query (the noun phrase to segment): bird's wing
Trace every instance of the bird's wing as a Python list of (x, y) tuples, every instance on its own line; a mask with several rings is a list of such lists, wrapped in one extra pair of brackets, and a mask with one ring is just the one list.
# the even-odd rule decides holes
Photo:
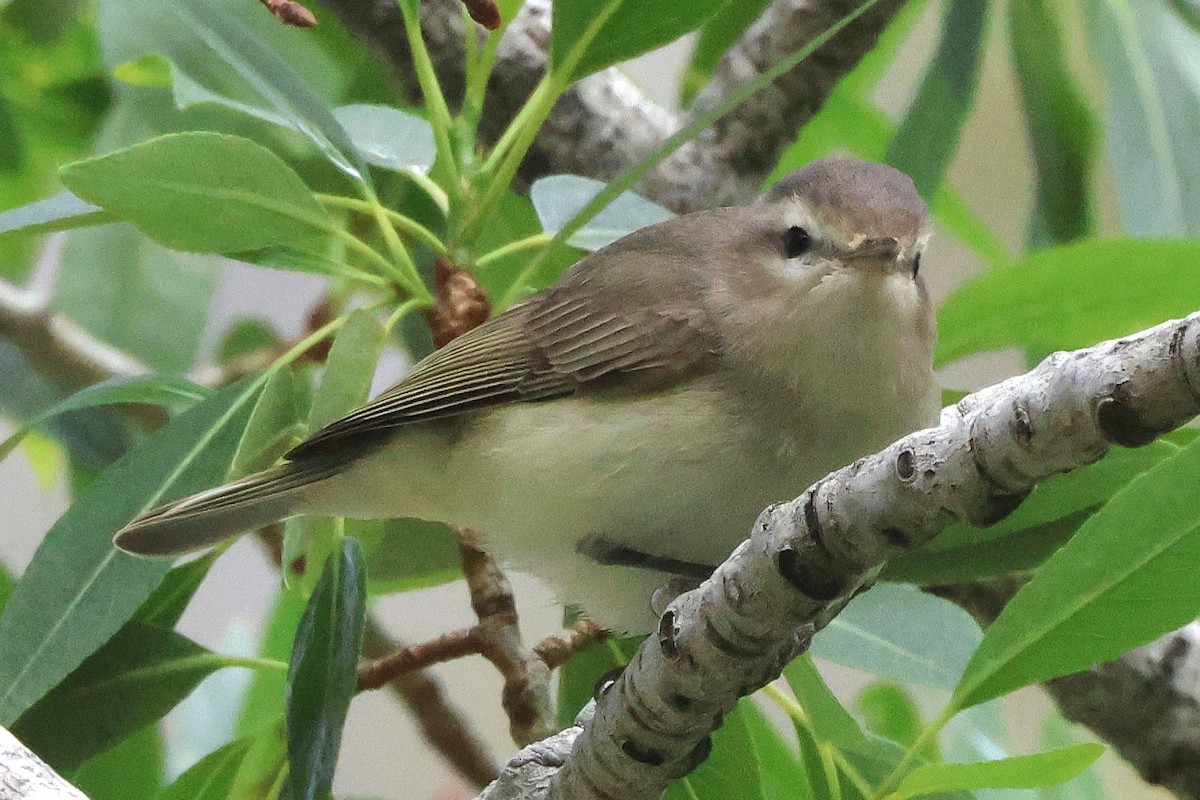
[(460, 337), (419, 363), (403, 380), (369, 404), (325, 428), (286, 454), (291, 461), (337, 454), (353, 458), (383, 441), (395, 427), (510, 403), (549, 399), (601, 387), (662, 388), (711, 364), (719, 348), (709, 317), (699, 303), (697, 289), (660, 274), (649, 280), (633, 275), (634, 284), (618, 287), (621, 276), (610, 270), (599, 276), (583, 262), (558, 284)]

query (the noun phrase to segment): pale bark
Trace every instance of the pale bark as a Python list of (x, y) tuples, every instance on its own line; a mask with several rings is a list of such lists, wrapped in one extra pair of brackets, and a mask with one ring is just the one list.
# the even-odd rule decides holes
[[(886, 449), (827, 476), (795, 500), (764, 510), (749, 538), (700, 587), (675, 599), (664, 615), (657, 635), (649, 637), (620, 677), (599, 696), (593, 719), (523, 751), (481, 798), (656, 798), (672, 779), (687, 773), (707, 753), (708, 736), (738, 699), (778, 676), (783, 666), (858, 592), (868, 588), (887, 559), (925, 543), (957, 518), (984, 525), (1012, 511), (1039, 480), (1099, 460), (1113, 444), (1138, 446), (1200, 414), (1200, 317), (1199, 313), (1130, 337), (1074, 352), (1054, 354), (1031, 372), (990, 387), (943, 411), (940, 426), (908, 435)], [(1151, 648), (1134, 659), (1148, 659), (1161, 674), (1168, 654)], [(1125, 696), (1108, 713), (1126, 714), (1131, 697)]]
[(4, 800), (88, 800), (87, 796), (60, 776), (11, 734), (7, 729), (0, 727), (0, 797)]

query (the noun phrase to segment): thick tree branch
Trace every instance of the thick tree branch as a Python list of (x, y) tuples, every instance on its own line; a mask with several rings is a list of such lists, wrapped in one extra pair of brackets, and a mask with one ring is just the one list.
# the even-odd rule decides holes
[[(755, 195), (780, 154), (824, 101), (836, 82), (868, 52), (903, 0), (882, 0), (822, 49), (658, 167), (638, 188), (643, 193), (678, 212), (742, 201)], [(635, 164), (688, 121), (648, 100), (620, 71), (610, 69), (589, 77), (568, 91), (555, 107), (525, 162), (522, 174), (527, 181), (548, 173), (569, 172), (608, 180)], [(697, 108), (709, 107), (856, 8), (862, 0), (776, 0), (720, 65), (712, 83), (699, 99)], [(486, 100), (481, 134), (485, 141), (494, 141), (531, 92), (545, 69), (550, 31), (549, 0), (529, 0), (505, 33)], [(399, 13), (393, 0), (321, 0), (354, 35), (380, 53), (409, 97), (419, 96)], [(462, 94), (465, 29), (457, 0), (426, 0), (421, 5), (422, 26), (442, 84), (453, 99)]]
[(783, 666), (862, 589), (870, 585), (887, 559), (927, 542), (956, 518), (983, 525), (1009, 513), (1040, 480), (1096, 461), (1114, 444), (1138, 446), (1200, 414), (1200, 317), (1199, 313), (1128, 338), (1071, 353), (1056, 353), (1031, 372), (976, 393), (943, 412), (941, 426), (911, 434), (878, 453), (827, 476), (794, 501), (769, 508), (760, 517), (751, 535), (703, 585), (678, 597), (663, 615), (657, 636), (648, 637), (625, 672), (599, 697), (591, 721), (524, 751), (482, 797), (656, 798), (671, 780), (690, 771), (707, 753), (709, 734), (738, 700), (778, 676)]
[(4, 800), (88, 800), (87, 796), (60, 776), (4, 728), (0, 726), (0, 797)]

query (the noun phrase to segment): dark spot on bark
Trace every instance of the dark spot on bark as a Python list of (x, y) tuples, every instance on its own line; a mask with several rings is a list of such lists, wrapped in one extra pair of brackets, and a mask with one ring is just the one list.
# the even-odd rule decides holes
[(631, 739), (626, 739), (621, 744), (621, 749), (627, 756), (640, 763), (655, 767), (661, 766), (664, 762), (665, 758), (663, 754), (653, 749), (640, 745)]
[(1118, 385), (1112, 396), (1101, 399), (1096, 407), (1097, 422), (1104, 437), (1110, 442), (1127, 447), (1138, 447), (1149, 443), (1157, 437), (1158, 432), (1142, 420), (1138, 412), (1127, 403), (1129, 399)]
[(897, 456), (895, 467), (898, 478), (903, 482), (911, 482), (916, 476), (916, 459), (914, 451), (910, 449), (904, 449)]
[(669, 610), (661, 616), (658, 632), (658, 641), (663, 654), (668, 660), (674, 660), (678, 657), (679, 653), (675, 640), (676, 631), (675, 626), (675, 613)]
[(844, 588), (844, 581), (838, 576), (821, 575), (820, 571), (805, 563), (798, 553), (789, 547), (780, 551), (776, 560), (777, 568), (782, 576), (796, 589), (811, 599), (819, 601), (828, 601), (838, 596)]

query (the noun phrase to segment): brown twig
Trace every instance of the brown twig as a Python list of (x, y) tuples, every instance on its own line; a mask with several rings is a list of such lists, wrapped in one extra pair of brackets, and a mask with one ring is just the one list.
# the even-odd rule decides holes
[(594, 644), (604, 641), (611, 633), (590, 620), (582, 619), (561, 633), (548, 636), (532, 648), (534, 653), (552, 670), (563, 665), (573, 655)]
[(305, 28), (315, 27), (318, 22), (313, 12), (303, 5), (295, 0), (259, 0), (281, 23), (294, 27)]

